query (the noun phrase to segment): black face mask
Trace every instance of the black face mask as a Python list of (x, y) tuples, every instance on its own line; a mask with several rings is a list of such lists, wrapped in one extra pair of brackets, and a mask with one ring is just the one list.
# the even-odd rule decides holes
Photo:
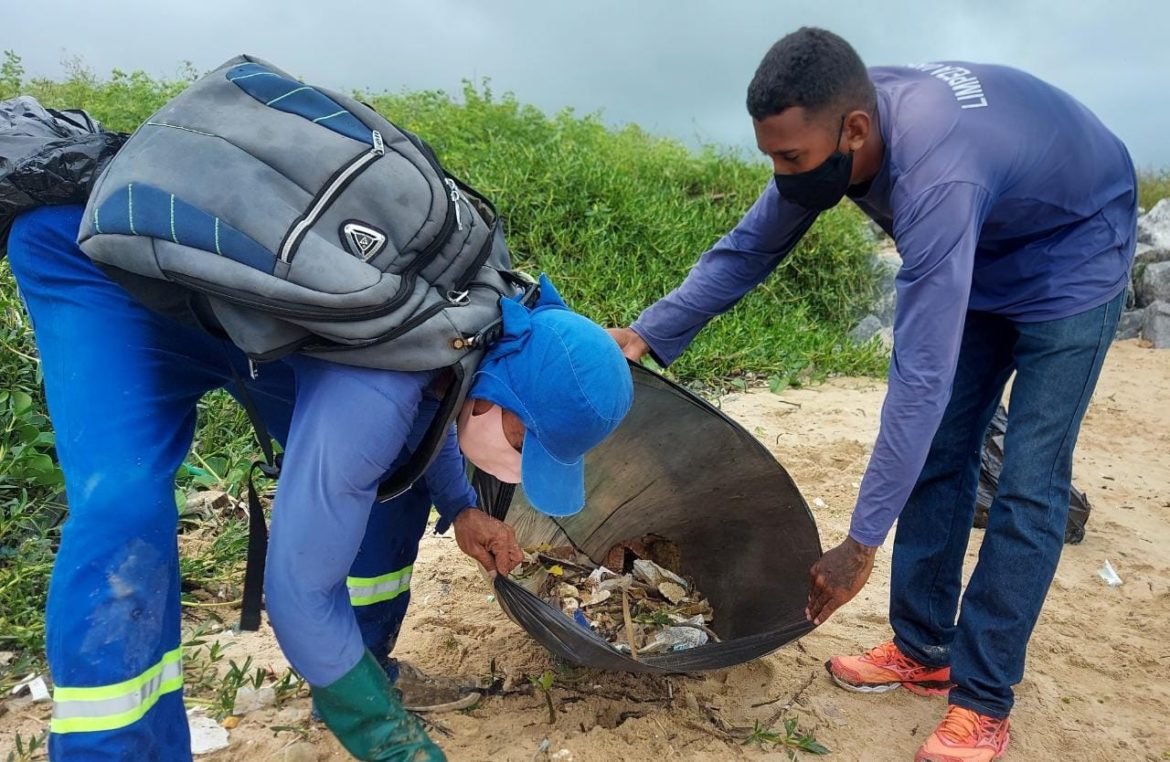
[[(833, 207), (843, 198), (849, 186), (853, 161), (853, 152), (846, 153), (836, 150), (822, 164), (811, 170), (800, 173), (774, 176), (777, 189), (783, 198), (809, 210), (819, 212)], [(842, 135), (845, 117), (843, 116), (837, 140), (838, 146)]]

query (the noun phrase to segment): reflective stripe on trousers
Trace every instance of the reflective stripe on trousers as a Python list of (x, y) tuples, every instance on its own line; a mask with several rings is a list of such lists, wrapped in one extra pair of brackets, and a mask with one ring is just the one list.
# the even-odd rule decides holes
[(163, 694), (182, 689), (183, 678), (180, 648), (165, 653), (161, 660), (137, 676), (111, 685), (88, 687), (55, 687), (53, 694), (53, 706), (51, 730), (54, 734), (109, 730), (130, 725), (143, 717)]
[(369, 578), (355, 577), (347, 577), (347, 584), (351, 605), (356, 606), (366, 606), (393, 599), (409, 588), (413, 568), (413, 564), (381, 576)]

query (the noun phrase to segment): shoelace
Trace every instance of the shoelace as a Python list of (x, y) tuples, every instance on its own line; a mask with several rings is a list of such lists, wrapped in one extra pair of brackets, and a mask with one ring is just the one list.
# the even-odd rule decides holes
[(956, 743), (967, 743), (978, 740), (983, 735), (991, 736), (996, 732), (1001, 722), (993, 718), (983, 716), (971, 710), (951, 705), (936, 732)]
[(886, 664), (893, 663), (898, 667), (908, 670), (922, 670), (923, 666), (904, 655), (893, 642), (887, 642), (875, 647), (866, 653), (866, 658), (877, 664)]

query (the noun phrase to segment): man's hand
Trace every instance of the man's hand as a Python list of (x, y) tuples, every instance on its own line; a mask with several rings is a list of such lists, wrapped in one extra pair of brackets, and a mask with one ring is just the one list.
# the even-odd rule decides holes
[(614, 339), (622, 350), (624, 356), (630, 361), (637, 362), (649, 351), (648, 345), (637, 333), (630, 328), (612, 328), (606, 330)]
[(807, 619), (817, 625), (821, 624), (841, 606), (849, 601), (864, 587), (871, 573), (877, 548), (863, 545), (848, 537), (841, 544), (825, 553), (810, 569), (811, 588), (805, 613)]
[(523, 553), (510, 526), (492, 517), (475, 507), (471, 507), (459, 513), (453, 523), (456, 542), (462, 551), (479, 562), (493, 578), (497, 573), (506, 575), (523, 561)]

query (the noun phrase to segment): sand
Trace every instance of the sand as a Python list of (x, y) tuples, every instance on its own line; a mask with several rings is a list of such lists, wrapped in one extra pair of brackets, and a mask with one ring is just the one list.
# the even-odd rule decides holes
[[(1170, 758), (1170, 688), (1163, 676), (1170, 667), (1170, 419), (1170, 353), (1123, 341), (1113, 347), (1081, 434), (1073, 481), (1088, 494), (1093, 510), (1084, 543), (1067, 547), (1029, 649), (1027, 673), (1018, 688), (1009, 760), (1164, 760)], [(889, 546), (880, 550), (871, 582), (856, 599), (806, 638), (754, 663), (697, 677), (647, 678), (574, 670), (561, 671), (552, 690), (556, 720), (551, 726), (542, 695), (491, 696), (472, 711), (436, 716), (445, 733), (432, 733), (453, 760), (613, 760), (786, 758), (727, 738), (725, 729), (749, 727), (782, 709), (832, 751), (830, 759), (867, 761), (908, 760), (942, 715), (946, 699), (918, 697), (901, 690), (878, 696), (848, 694), (830, 683), (821, 664), (833, 654), (866, 648), (887, 638)], [(840, 378), (818, 386), (772, 394), (762, 389), (720, 399), (721, 407), (764, 442), (796, 480), (816, 516), (825, 548), (842, 540), (877, 425), (884, 384), (873, 380)], [(431, 672), (487, 676), (493, 663), (515, 689), (527, 686), (527, 677), (555, 667), (549, 656), (501, 613), (474, 564), (460, 554), (451, 536), (427, 535), (412, 583), (414, 598), (396, 654)], [(231, 746), (206, 760), (341, 760), (349, 758), (323, 726), (307, 721), (308, 700), (297, 698), (282, 708), (248, 714), (231, 733)], [(224, 637), (230, 657), (284, 669), (285, 664), (267, 626), (260, 633)], [(48, 706), (9, 701), (0, 722), (0, 750), (9, 749), (14, 732), (31, 735), (45, 728)], [(1107, 558), (1125, 581), (1121, 587), (1108, 588), (1096, 573)], [(973, 531), (967, 567), (974, 562), (983, 534)], [(272, 728), (291, 725), (301, 732)]]

